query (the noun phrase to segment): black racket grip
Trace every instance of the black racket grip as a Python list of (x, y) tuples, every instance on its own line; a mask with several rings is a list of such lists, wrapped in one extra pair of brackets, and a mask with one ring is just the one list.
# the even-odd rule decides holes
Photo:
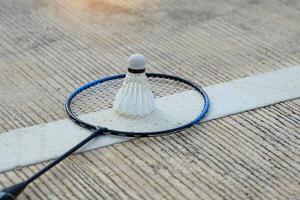
[(0, 192), (0, 200), (13, 200), (16, 198), (13, 196), (9, 193), (4, 192)]
[(4, 189), (5, 190), (0, 191), (0, 200), (12, 200), (16, 199), (21, 192), (26, 188), (27, 184), (28, 183), (22, 182), (17, 184)]

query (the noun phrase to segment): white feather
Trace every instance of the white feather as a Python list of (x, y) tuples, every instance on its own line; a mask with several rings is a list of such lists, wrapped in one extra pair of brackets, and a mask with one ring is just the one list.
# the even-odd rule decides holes
[(136, 74), (128, 72), (123, 82), (122, 86), (117, 94), (114, 102), (113, 107), (119, 114), (124, 115), (130, 117), (139, 117), (150, 114), (155, 108), (154, 97), (147, 79), (145, 73)]

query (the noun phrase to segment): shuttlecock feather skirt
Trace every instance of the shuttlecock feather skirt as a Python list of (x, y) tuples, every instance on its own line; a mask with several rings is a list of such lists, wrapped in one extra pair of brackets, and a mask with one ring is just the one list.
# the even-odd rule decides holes
[(135, 74), (128, 72), (123, 82), (122, 86), (118, 92), (115, 99), (113, 106), (114, 108), (119, 114), (131, 117), (139, 117), (150, 114), (155, 108), (154, 97), (149, 84), (146, 77), (145, 73)]

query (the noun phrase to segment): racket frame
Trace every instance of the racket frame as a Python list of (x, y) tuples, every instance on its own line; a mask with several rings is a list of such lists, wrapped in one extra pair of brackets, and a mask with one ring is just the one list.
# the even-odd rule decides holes
[(162, 135), (170, 133), (174, 133), (190, 127), (194, 125), (199, 123), (200, 120), (204, 118), (209, 108), (209, 99), (207, 94), (200, 86), (196, 84), (191, 81), (181, 78), (177, 76), (164, 74), (154, 73), (146, 73), (147, 77), (158, 78), (169, 79), (183, 83), (191, 87), (197, 91), (203, 97), (204, 103), (203, 109), (201, 111), (194, 120), (186, 124), (179, 126), (175, 128), (152, 132), (130, 132), (115, 130), (111, 130), (111, 129), (95, 125), (88, 123), (78, 118), (71, 108), (71, 104), (73, 99), (80, 93), (85, 90), (89, 88), (112, 80), (125, 78), (126, 74), (119, 74), (106, 77), (95, 80), (88, 83), (80, 87), (73, 92), (67, 99), (65, 103), (65, 109), (71, 120), (82, 127), (92, 130), (105, 129), (105, 134), (117, 135), (121, 136), (132, 137), (144, 137)]

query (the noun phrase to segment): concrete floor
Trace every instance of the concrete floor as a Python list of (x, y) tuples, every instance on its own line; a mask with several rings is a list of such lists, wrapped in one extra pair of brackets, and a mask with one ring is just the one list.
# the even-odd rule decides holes
[[(0, 133), (19, 128), (66, 118), (63, 106), (66, 96), (80, 85), (98, 77), (125, 71), (127, 56), (138, 51), (146, 56), (150, 71), (179, 75), (187, 78), (203, 86), (220, 83), (293, 65), (300, 63), (300, 1), (296, 0), (154, 0), (57, 0), (53, 1), (37, 0), (0, 1)], [(300, 199), (300, 100), (298, 99), (208, 122), (174, 135), (155, 138), (144, 138), (91, 151), (71, 157), (29, 187), (19, 199), (231, 199)], [(48, 163), (44, 162), (39, 164), (18, 169), (0, 174), (0, 188), (8, 186), (29, 176), (34, 172)]]

